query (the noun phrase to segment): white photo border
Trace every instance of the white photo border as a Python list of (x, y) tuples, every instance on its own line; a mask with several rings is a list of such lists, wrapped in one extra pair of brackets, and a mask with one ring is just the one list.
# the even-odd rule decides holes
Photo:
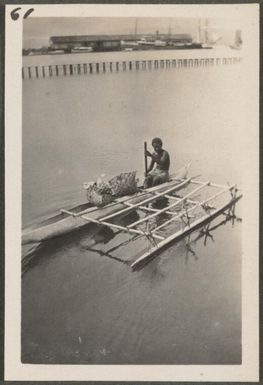
[[(5, 366), (5, 380), (35, 381), (40, 380), (51, 381), (55, 380), (66, 381), (208, 381), (226, 382), (237, 381), (243, 382), (258, 381), (259, 377), (259, 253), (259, 88), (259, 4), (248, 4), (173, 5), (83, 4), (54, 4), (6, 5), (5, 89)], [(23, 15), (30, 7), (35, 9), (29, 17), (198, 17), (225, 17), (242, 21), (251, 45), (247, 48), (246, 65), (251, 87), (248, 91), (248, 106), (251, 118), (246, 140), (248, 154), (245, 153), (243, 181), (244, 195), (243, 199), (242, 254), (242, 365), (34, 365), (21, 363), (21, 343), (20, 339), (21, 327), (21, 189), (22, 163), (21, 159), (22, 149), (22, 57)], [(18, 7), (21, 16), (15, 21), (10, 16), (12, 10)]]

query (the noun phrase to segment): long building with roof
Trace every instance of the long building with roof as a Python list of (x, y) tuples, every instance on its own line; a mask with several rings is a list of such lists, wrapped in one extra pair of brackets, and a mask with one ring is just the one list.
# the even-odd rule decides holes
[(169, 34), (147, 35), (147, 36), (138, 34), (134, 35), (130, 34), (131, 35), (89, 35), (55, 36), (50, 37), (50, 48), (57, 50), (61, 49), (66, 50), (71, 50), (75, 48), (82, 48), (89, 47), (96, 51), (103, 51), (120, 50), (123, 42), (126, 43), (138, 41), (145, 39), (148, 43), (153, 42), (157, 39), (169, 43), (178, 43), (187, 44), (192, 43), (192, 39), (191, 35), (187, 34)]

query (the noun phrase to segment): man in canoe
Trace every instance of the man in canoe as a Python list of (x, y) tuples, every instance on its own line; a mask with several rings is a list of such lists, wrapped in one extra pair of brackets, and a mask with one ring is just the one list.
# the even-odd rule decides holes
[[(149, 167), (147, 170), (147, 175), (144, 182), (144, 188), (149, 188), (163, 183), (169, 180), (169, 176), (170, 158), (168, 152), (162, 148), (162, 140), (159, 138), (155, 138), (152, 140), (152, 144), (154, 151), (152, 154), (146, 150), (145, 155), (151, 158), (151, 162)], [(156, 165), (155, 169), (153, 171), (154, 165)]]

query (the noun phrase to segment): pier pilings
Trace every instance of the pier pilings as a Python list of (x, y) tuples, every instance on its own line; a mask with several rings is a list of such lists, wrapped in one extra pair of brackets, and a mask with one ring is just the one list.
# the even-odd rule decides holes
[(24, 79), (68, 76), (99, 74), (115, 72), (125, 72), (145, 70), (156, 70), (188, 68), (189, 67), (193, 68), (217, 66), (222, 65), (226, 66), (240, 63), (243, 59), (240, 57), (226, 57), (218, 58), (207, 57), (203, 58), (192, 58), (162, 59), (134, 60), (102, 62), (96, 62), (72, 64), (34, 65), (22, 67), (22, 78)]

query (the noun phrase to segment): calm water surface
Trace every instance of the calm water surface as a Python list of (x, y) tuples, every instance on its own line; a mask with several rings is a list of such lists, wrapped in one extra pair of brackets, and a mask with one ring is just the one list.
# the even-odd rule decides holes
[[(236, 364), (241, 362), (241, 223), (236, 221), (234, 225), (230, 222), (224, 223), (211, 233), (212, 237), (201, 237), (199, 232), (169, 248), (140, 271), (132, 272), (128, 264), (147, 246), (143, 239), (129, 241), (129, 236), (90, 226), (74, 234), (33, 247), (31, 251), (23, 250), (22, 311), (22, 361), (30, 363), (146, 364)], [(107, 178), (124, 171), (137, 170), (139, 177), (143, 174), (143, 141), (159, 135), (163, 138), (165, 148), (170, 152), (173, 171), (191, 161), (191, 173), (221, 183), (242, 183), (242, 172), (239, 167), (243, 145), (241, 140), (246, 120), (243, 93), (242, 66), (228, 66), (227, 67), (150, 71), (28, 80), (23, 81), (23, 226), (25, 227), (60, 208), (85, 199), (81, 186), (84, 181), (94, 180), (103, 172)], [(111, 250), (122, 241), (124, 246), (106, 256), (104, 252)], [(211, 225), (215, 226), (226, 218), (220, 217)], [(127, 217), (122, 221), (133, 221), (134, 217)], [(236, 213), (241, 216), (240, 203)]]

